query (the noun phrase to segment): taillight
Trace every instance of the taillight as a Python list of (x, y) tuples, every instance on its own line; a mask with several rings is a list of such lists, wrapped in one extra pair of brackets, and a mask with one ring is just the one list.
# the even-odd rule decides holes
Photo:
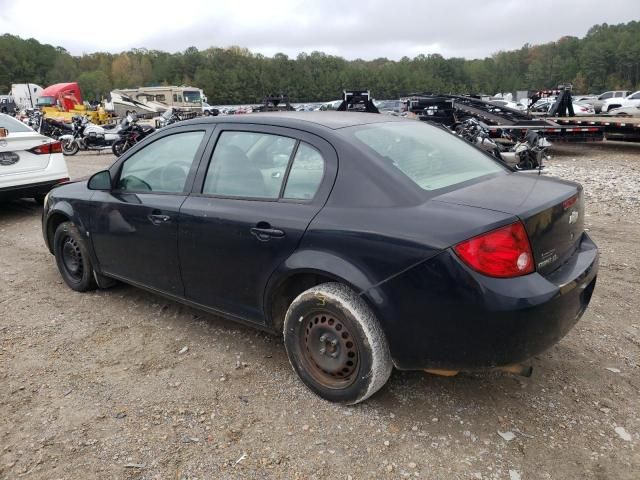
[(62, 146), (61, 142), (57, 141), (55, 142), (49, 143), (38, 146), (28, 150), (30, 152), (36, 154), (47, 154), (62, 153)]
[(457, 254), (468, 266), (482, 274), (493, 277), (506, 278), (519, 276), (528, 274), (534, 271), (533, 255), (527, 234), (522, 221), (511, 224), (475, 237), (457, 244), (454, 249)]

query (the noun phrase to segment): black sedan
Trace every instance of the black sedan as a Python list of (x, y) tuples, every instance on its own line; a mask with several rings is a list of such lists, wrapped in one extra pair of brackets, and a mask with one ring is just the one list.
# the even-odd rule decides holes
[(506, 366), (524, 361), (559, 341), (579, 319), (591, 299), (598, 267), (598, 250), (583, 228), (583, 196), (580, 184), (514, 171), (444, 130), (416, 121), (372, 114), (329, 112), (285, 112), (190, 120), (156, 132), (122, 156), (110, 168), (84, 180), (55, 188), (46, 199), (42, 222), (44, 238), (66, 283), (74, 290), (84, 291), (122, 281), (204, 310), (283, 335), (291, 366), (310, 389), (333, 402), (358, 403), (383, 387), (393, 368), (455, 371)]

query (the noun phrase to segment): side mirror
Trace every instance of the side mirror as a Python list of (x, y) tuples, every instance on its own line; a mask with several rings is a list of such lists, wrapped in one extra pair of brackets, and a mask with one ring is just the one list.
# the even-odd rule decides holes
[(95, 190), (110, 191), (112, 188), (112, 181), (110, 173), (107, 169), (103, 171), (100, 171), (91, 176), (88, 182), (88, 190)]

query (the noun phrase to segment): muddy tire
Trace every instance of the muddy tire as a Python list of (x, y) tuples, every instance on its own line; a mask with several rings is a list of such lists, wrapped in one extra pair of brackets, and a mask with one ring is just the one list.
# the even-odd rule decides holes
[(294, 299), (286, 314), (284, 325), (284, 342), (291, 365), (305, 385), (315, 393), (326, 400), (347, 404), (355, 404), (365, 400), (376, 392), (387, 382), (392, 370), (392, 361), (387, 341), (378, 321), (369, 307), (351, 288), (339, 283), (325, 283), (307, 290)]
[(57, 265), (63, 279), (68, 286), (72, 289), (79, 292), (83, 292), (95, 289), (97, 286), (91, 261), (83, 238), (75, 225), (71, 222), (62, 222), (55, 231), (53, 246)]

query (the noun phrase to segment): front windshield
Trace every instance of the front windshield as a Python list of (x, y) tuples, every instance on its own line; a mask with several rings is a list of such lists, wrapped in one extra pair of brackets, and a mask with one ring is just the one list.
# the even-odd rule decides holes
[(380, 157), (391, 167), (397, 169), (422, 189), (429, 191), (447, 187), (487, 175), (509, 171), (508, 169), (464, 141), (446, 131), (418, 121), (380, 123), (344, 129), (358, 142), (366, 147), (371, 153)]
[(0, 128), (4, 128), (10, 133), (18, 133), (33, 132), (33, 130), (29, 127), (23, 123), (9, 116), (4, 114), (0, 114)]
[(184, 102), (187, 103), (199, 103), (201, 102), (201, 98), (200, 93), (199, 91), (184, 91), (183, 94)]
[(56, 104), (55, 97), (51, 96), (42, 96), (37, 99), (36, 105), (41, 106), (51, 106)]

